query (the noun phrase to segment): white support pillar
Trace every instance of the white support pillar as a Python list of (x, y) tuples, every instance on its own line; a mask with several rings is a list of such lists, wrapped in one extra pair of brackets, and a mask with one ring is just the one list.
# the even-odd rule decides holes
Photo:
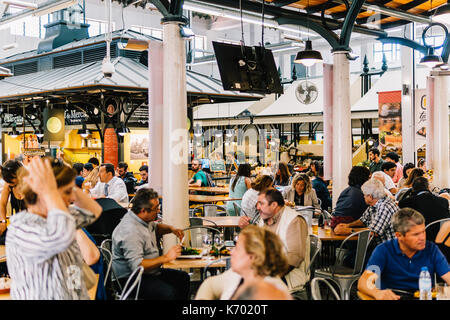
[(352, 166), (352, 156), (351, 113), (350, 94), (349, 63), (346, 51), (333, 52), (333, 119), (332, 123), (333, 131), (333, 144), (332, 167), (332, 181), (333, 207), (335, 207), (338, 198), (340, 194), (348, 185), (348, 175)]
[[(402, 129), (402, 163), (404, 164), (410, 162), (416, 164), (415, 125), (415, 100), (414, 96), (415, 80), (415, 70), (414, 49), (405, 46), (401, 46), (401, 67), (402, 87), (408, 88), (408, 92), (402, 92), (401, 107)], [(409, 39), (414, 40), (415, 23), (411, 23), (406, 26), (406, 32), (405, 36)]]
[[(436, 73), (427, 80), (427, 86), (432, 86), (429, 91), (432, 96), (428, 107), (430, 110), (427, 114), (427, 135), (431, 131), (432, 145), (429, 149), (429, 140), (427, 139), (426, 157), (427, 159), (427, 169), (433, 169), (433, 185), (439, 188), (449, 187), (450, 183), (450, 157), (449, 153), (450, 147), (449, 140), (449, 123), (448, 100), (448, 76), (442, 75)], [(428, 166), (431, 162), (431, 168)]]
[(324, 167), (324, 179), (328, 180), (332, 179), (333, 151), (333, 64), (323, 64), (324, 102), (323, 117), (324, 143), (323, 147)]
[[(188, 226), (189, 209), (188, 192), (188, 147), (187, 114), (186, 73), (186, 60), (185, 43), (180, 34), (179, 21), (163, 22), (163, 56), (164, 71), (163, 80), (163, 144), (161, 152), (163, 161), (163, 223), (179, 228), (184, 228)], [(164, 235), (164, 252), (176, 244), (177, 240), (173, 234)]]
[(163, 161), (162, 157), (163, 143), (163, 112), (164, 108), (163, 103), (163, 81), (162, 83), (164, 66), (163, 59), (163, 44), (158, 41), (149, 41), (148, 55), (149, 77), (148, 103), (149, 107), (149, 175), (148, 179), (150, 188), (151, 187), (161, 195), (163, 191)]

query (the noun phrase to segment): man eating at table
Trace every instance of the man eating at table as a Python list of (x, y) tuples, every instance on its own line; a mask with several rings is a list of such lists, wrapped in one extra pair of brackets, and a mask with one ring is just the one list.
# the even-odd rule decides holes
[[(295, 299), (306, 300), (307, 296), (305, 285), (308, 280), (310, 275), (308, 270), (310, 249), (307, 221), (299, 213), (285, 205), (284, 199), (281, 192), (273, 188), (263, 190), (259, 193), (258, 200), (256, 205), (260, 218), (256, 224), (275, 233), (279, 236), (286, 247), (289, 269), (282, 279), (287, 285), (291, 294)], [(246, 216), (242, 216), (239, 221), (239, 228), (245, 228), (250, 222), (250, 218)]]
[(144, 267), (139, 294), (140, 298), (151, 300), (187, 300), (189, 292), (189, 275), (185, 272), (161, 267), (164, 263), (172, 261), (181, 255), (181, 246), (177, 245), (170, 248), (165, 255), (160, 256), (157, 238), (165, 234), (173, 233), (182, 240), (184, 234), (182, 230), (160, 223), (155, 223), (157, 215), (160, 211), (160, 206), (157, 192), (152, 189), (142, 188), (137, 191), (132, 203), (132, 208), (122, 219), (113, 232), (112, 237), (112, 255), (113, 260), (112, 267), (117, 277), (123, 286), (133, 271), (140, 266)]
[(397, 300), (401, 298), (392, 289), (397, 289), (407, 291), (412, 293), (418, 290), (419, 275), (422, 267), (427, 267), (434, 283), (433, 274), (436, 274), (450, 286), (450, 267), (446, 259), (437, 246), (432, 242), (426, 241), (425, 226), (425, 219), (420, 213), (413, 209), (409, 208), (402, 208), (392, 217), (392, 222), (395, 232), (396, 239), (390, 240), (377, 246), (369, 260), (366, 269), (358, 281), (358, 290), (362, 293), (378, 300)]

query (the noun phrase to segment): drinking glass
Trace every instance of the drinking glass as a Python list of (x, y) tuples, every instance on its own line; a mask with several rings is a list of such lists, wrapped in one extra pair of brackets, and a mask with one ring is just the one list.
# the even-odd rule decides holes
[(325, 234), (327, 235), (331, 235), (331, 222), (327, 220), (324, 221), (324, 226)]
[(313, 218), (312, 221), (312, 233), (314, 234), (318, 234), (318, 220), (317, 218)]
[(209, 253), (211, 249), (212, 242), (212, 238), (210, 234), (209, 233), (204, 235), (203, 236), (202, 240), (203, 248), (203, 252), (207, 254), (205, 255), (209, 255)]
[(437, 283), (436, 286), (436, 300), (450, 300), (450, 286), (449, 286), (445, 283)]

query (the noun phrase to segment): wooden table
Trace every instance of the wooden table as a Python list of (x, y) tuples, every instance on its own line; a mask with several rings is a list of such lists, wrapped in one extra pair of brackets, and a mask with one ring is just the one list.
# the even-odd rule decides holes
[(203, 225), (208, 226), (215, 226), (210, 222), (206, 220), (208, 220), (213, 221), (219, 227), (238, 227), (239, 225), (240, 216), (217, 216), (215, 217), (205, 217), (205, 221), (204, 221)]
[(190, 193), (189, 198), (189, 202), (206, 203), (214, 203), (222, 201), (222, 202), (229, 201), (242, 200), (242, 198), (230, 198), (227, 196), (220, 195), (216, 196), (198, 195), (191, 195)]
[[(202, 269), (209, 265), (207, 264), (217, 259), (198, 258), (200, 259), (178, 259), (180, 258), (173, 260), (172, 262), (164, 263), (162, 267), (164, 268), (181, 269), (193, 269), (197, 268)], [(219, 267), (225, 267), (227, 262), (223, 261), (219, 261), (221, 262), (214, 263), (209, 266), (210, 267), (218, 268)]]
[[(336, 235), (332, 229), (331, 232), (331, 233), (327, 235), (325, 230), (323, 227), (319, 227), (318, 234), (317, 234), (319, 237), (321, 241), (342, 241), (348, 237), (348, 235)], [(355, 228), (353, 229), (357, 229), (357, 231), (367, 230), (367, 228)], [(359, 236), (355, 236), (349, 239), (350, 240), (357, 240)]]
[(192, 191), (197, 191), (208, 192), (218, 194), (228, 194), (229, 192), (229, 188), (227, 187), (205, 187), (189, 186), (189, 190)]

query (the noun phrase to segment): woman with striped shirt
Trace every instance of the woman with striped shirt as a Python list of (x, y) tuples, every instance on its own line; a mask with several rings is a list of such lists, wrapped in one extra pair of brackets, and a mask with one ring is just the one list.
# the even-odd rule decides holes
[[(25, 197), (27, 209), (12, 217), (6, 239), (6, 251), (8, 271), (12, 280), (11, 287), (11, 298), (22, 300), (46, 300), (53, 299), (68, 300), (89, 299), (82, 270), (83, 260), (76, 238), (76, 230), (92, 223), (100, 215), (102, 210), (99, 205), (80, 189), (76, 188), (74, 180), (76, 173), (69, 167), (57, 160), (49, 158), (43, 159), (36, 157), (31, 162), (28, 169), (20, 169), (18, 173), (19, 184)], [(73, 201), (76, 206), (70, 206)]]

